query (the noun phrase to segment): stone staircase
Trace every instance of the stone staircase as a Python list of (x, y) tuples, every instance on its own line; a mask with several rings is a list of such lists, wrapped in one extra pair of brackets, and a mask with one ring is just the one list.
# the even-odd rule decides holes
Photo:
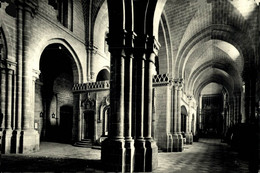
[(92, 148), (93, 144), (92, 145), (92, 140), (90, 139), (82, 139), (82, 140), (75, 143), (74, 146), (78, 147), (91, 148)]

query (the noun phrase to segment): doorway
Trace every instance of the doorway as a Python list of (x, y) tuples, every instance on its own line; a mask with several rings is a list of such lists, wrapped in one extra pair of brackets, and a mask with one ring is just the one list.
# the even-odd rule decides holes
[(71, 106), (62, 106), (60, 109), (60, 133), (59, 138), (60, 136), (60, 141), (66, 143), (70, 143), (72, 140), (72, 130), (73, 114), (73, 107)]
[(91, 110), (89, 111), (84, 112), (84, 128), (85, 126), (84, 131), (84, 139), (93, 139), (94, 137), (94, 111)]

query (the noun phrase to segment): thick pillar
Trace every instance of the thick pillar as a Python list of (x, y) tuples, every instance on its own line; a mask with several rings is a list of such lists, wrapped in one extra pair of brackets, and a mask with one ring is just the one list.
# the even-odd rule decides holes
[(32, 72), (30, 55), (29, 54), (30, 50), (29, 45), (29, 40), (30, 36), (31, 26), (30, 24), (33, 19), (33, 15), (35, 15), (35, 13), (37, 5), (37, 1), (35, 0), (30, 0), (26, 1), (19, 1), (17, 2), (20, 9), (21, 7), (23, 11), (23, 23), (22, 40), (23, 38), (22, 46), (23, 50), (22, 59), (22, 94), (22, 128), (20, 144), (20, 152), (24, 153), (39, 150), (39, 136), (38, 132), (34, 130), (34, 123), (32, 123), (32, 119), (34, 119), (34, 115), (32, 114), (31, 107), (31, 101), (33, 95), (31, 86), (32, 80), (32, 76), (31, 74)]
[(144, 106), (144, 135), (146, 143), (145, 171), (149, 172), (157, 168), (158, 164), (158, 148), (156, 142), (153, 140), (152, 135), (152, 109), (153, 91), (152, 84), (153, 76), (155, 72), (155, 56), (157, 56), (159, 48), (159, 44), (155, 38), (156, 37), (150, 36), (148, 39), (148, 45), (147, 52), (148, 50), (147, 57), (145, 63), (145, 80), (144, 101), (145, 99)]
[(108, 40), (109, 50), (111, 54), (111, 67), (110, 90), (110, 108), (111, 114), (109, 135), (107, 139), (102, 142), (101, 159), (106, 171), (113, 171), (125, 172), (125, 151), (124, 130), (124, 124), (125, 112), (124, 107), (125, 107), (124, 103), (125, 99), (124, 94), (125, 67), (125, 55), (123, 50), (124, 46), (125, 33), (122, 29), (120, 33), (116, 33), (112, 29), (109, 35)]
[(134, 62), (135, 68), (134, 76), (135, 80), (134, 84), (135, 90), (135, 103), (136, 101), (135, 109), (135, 118), (136, 122), (135, 137), (136, 135), (135, 144), (135, 171), (138, 172), (144, 172), (145, 170), (145, 158), (146, 150), (144, 136), (143, 137), (144, 121), (144, 76), (145, 70), (144, 72), (145, 66), (145, 47), (147, 39), (147, 36), (137, 36), (136, 41), (137, 39), (136, 46), (138, 48), (140, 44), (140, 49), (136, 50), (135, 59), (135, 64)]

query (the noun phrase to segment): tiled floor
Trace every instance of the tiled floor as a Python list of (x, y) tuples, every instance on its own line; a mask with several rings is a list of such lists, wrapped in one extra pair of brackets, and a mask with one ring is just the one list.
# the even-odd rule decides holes
[[(67, 144), (49, 143), (45, 142), (41, 144), (41, 150), (38, 152), (30, 154), (18, 155), (10, 154), (6, 155), (2, 155), (2, 171), (37, 172), (85, 172), (102, 172), (102, 165), (100, 161), (100, 157), (101, 155), (100, 150), (94, 149), (74, 147)], [(242, 172), (240, 173), (248, 172), (248, 165), (247, 161), (238, 158), (237, 153), (230, 150), (229, 146), (216, 139), (201, 139), (200, 142), (196, 142), (191, 145), (186, 145), (184, 151), (179, 153), (159, 153), (159, 167), (153, 172), (164, 173), (168, 172), (185, 173), (201, 173), (205, 172), (210, 173), (228, 173), (226, 172), (235, 173)]]

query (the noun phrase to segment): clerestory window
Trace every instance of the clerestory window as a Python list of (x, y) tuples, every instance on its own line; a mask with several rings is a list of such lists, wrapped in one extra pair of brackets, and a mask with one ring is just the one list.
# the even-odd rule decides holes
[(72, 31), (73, 29), (73, 4), (72, 0), (49, 0), (49, 5), (53, 6), (54, 8), (57, 12), (57, 20), (64, 26)]

